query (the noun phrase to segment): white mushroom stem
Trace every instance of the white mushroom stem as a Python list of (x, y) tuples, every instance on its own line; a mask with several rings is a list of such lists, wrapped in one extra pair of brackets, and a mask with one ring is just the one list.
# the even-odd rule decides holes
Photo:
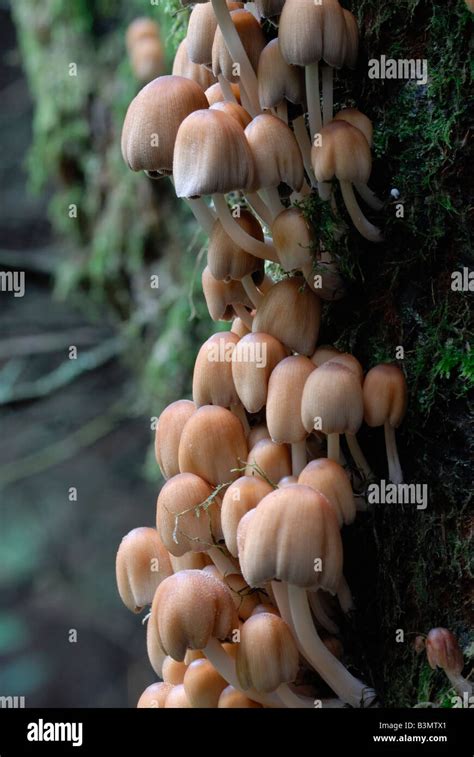
[(385, 442), (389, 473), (389, 480), (393, 483), (398, 485), (403, 483), (403, 474), (400, 463), (398, 453), (395, 434), (395, 429), (390, 424), (388, 420), (386, 420), (384, 426)]
[(223, 95), (224, 95), (225, 101), (235, 103), (237, 103), (237, 100), (235, 96), (231, 85), (229, 81), (220, 73), (217, 78)]
[(276, 218), (277, 215), (283, 211), (284, 207), (281, 201), (277, 188), (273, 187), (269, 187), (262, 190), (262, 191), (272, 216), (272, 220)]
[(289, 584), (288, 589), (289, 601), (293, 620), (297, 635), (304, 650), (305, 655), (315, 669), (334, 691), (340, 699), (354, 707), (360, 708), (371, 704), (375, 697), (375, 692), (353, 676), (337, 658), (333, 656), (321, 640), (314, 626), (305, 589)]
[(217, 547), (211, 547), (207, 553), (211, 559), (215, 566), (223, 576), (227, 575), (231, 575), (235, 573), (239, 573), (239, 570), (229, 557), (228, 557)]
[(292, 616), (288, 596), (288, 585), (282, 581), (271, 581), (271, 586), (278, 610), (282, 618), (291, 630), (294, 640), (301, 655), (306, 658), (305, 652), (298, 638)]
[(286, 99), (283, 99), (276, 107), (276, 114), (284, 123), (288, 124), (288, 107)]
[(338, 634), (340, 629), (334, 621), (328, 615), (320, 598), (320, 590), (310, 590), (308, 593), (308, 597), (311, 608), (316, 620), (324, 629), (333, 634)]
[(320, 101), (319, 74), (319, 63), (316, 62), (305, 67), (305, 76), (306, 92), (310, 130), (311, 143), (314, 141), (315, 135), (320, 133), (322, 128), (322, 123)]
[(241, 81), (239, 88), (241, 103), (243, 108), (249, 113), (251, 113), (252, 109), (252, 105), (246, 90)]
[(246, 327), (251, 331), (253, 326), (253, 318), (251, 314), (247, 310), (244, 305), (235, 302), (232, 306), (236, 315), (241, 319)]
[(380, 211), (384, 206), (384, 204), (368, 186), (369, 185), (359, 182), (355, 182), (354, 185), (358, 193), (367, 205), (371, 208), (375, 210)]
[(291, 444), (292, 468), (292, 472), (294, 476), (299, 476), (301, 472), (307, 463), (306, 444), (306, 440), (302, 440), (302, 441)]
[(239, 419), (243, 427), (246, 438), (250, 432), (250, 428), (244, 407), (243, 407), (242, 403), (237, 403), (239, 404), (231, 405), (230, 409), (233, 414)]
[(340, 441), (338, 433), (327, 434), (327, 457), (332, 460), (338, 463), (340, 462)]
[(278, 262), (277, 253), (272, 243), (261, 242), (250, 235), (240, 226), (232, 215), (224, 195), (220, 194), (214, 194), (213, 197), (214, 206), (225, 232), (230, 236), (234, 243), (250, 254), (261, 259), (266, 259)]
[(451, 683), (458, 694), (462, 696), (466, 694), (469, 697), (471, 697), (473, 692), (473, 687), (471, 683), (465, 679), (462, 675), (449, 672), (445, 670), (445, 673)]
[(322, 69), (322, 78), (323, 112), (323, 124), (326, 125), (333, 119), (333, 68), (325, 64)]
[(259, 291), (256, 286), (251, 274), (249, 274), (243, 278), (242, 278), (241, 282), (246, 293), (253, 305), (257, 309), (263, 299), (263, 295)]
[(338, 586), (337, 595), (338, 600), (342, 611), (346, 614), (350, 612), (354, 609), (354, 603), (351, 591), (346, 579), (342, 576)]
[[(214, 212), (206, 203), (202, 197), (192, 199), (188, 198), (184, 198), (188, 206), (199, 224), (207, 235), (210, 235), (214, 224), (216, 220), (216, 216)], [(172, 180), (173, 185), (174, 187), (174, 182)]]
[(234, 24), (227, 5), (226, 0), (212, 0), (212, 6), (226, 45), (233, 63), (238, 63), (240, 67), (240, 79), (245, 89), (250, 101), (250, 114), (254, 117), (261, 112), (258, 96), (258, 84), (255, 72), (250, 62), (240, 37)]
[(352, 434), (346, 432), (345, 436), (349, 450), (359, 472), (363, 474), (366, 479), (373, 478), (373, 474), (367, 461), (359, 445), (356, 435)]
[(253, 193), (247, 192), (244, 195), (245, 199), (254, 212), (267, 227), (271, 227), (273, 220), (273, 214), (267, 205), (257, 192)]
[(309, 138), (305, 123), (304, 116), (300, 116), (293, 121), (293, 131), (302, 155), (304, 167), (307, 175), (309, 178), (312, 186), (317, 187), (318, 183), (315, 177), (311, 161), (311, 142)]
[(252, 700), (270, 707), (281, 707), (281, 703), (278, 697), (274, 693), (263, 695), (252, 689), (245, 691), (241, 687), (236, 674), (235, 666), (235, 662), (225, 651), (217, 639), (210, 638), (207, 645), (202, 651), (213, 666), (227, 682), (229, 684), (239, 691), (243, 693)]
[(381, 231), (370, 222), (364, 215), (361, 210), (354, 193), (353, 187), (351, 182), (346, 180), (340, 180), (340, 186), (345, 205), (348, 212), (355, 227), (363, 237), (373, 242), (379, 242), (383, 241), (383, 237)]

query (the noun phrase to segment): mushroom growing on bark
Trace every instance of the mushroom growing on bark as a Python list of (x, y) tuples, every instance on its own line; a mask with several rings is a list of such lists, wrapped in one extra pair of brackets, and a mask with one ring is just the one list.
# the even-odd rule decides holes
[(371, 369), (366, 375), (363, 387), (364, 413), (365, 422), (372, 427), (384, 426), (386, 451), (389, 471), (389, 478), (392, 483), (397, 484), (403, 483), (403, 475), (399, 459), (395, 434), (395, 430), (401, 423), (405, 415), (407, 406), (407, 386), (403, 371), (396, 364), (380, 364)]
[(155, 456), (163, 476), (167, 479), (180, 473), (179, 467), (178, 456), (179, 443), (182, 431), (186, 422), (197, 409), (193, 401), (183, 399), (175, 401), (166, 407), (160, 415), (156, 429), (155, 438)]
[(116, 576), (118, 591), (123, 602), (132, 612), (140, 612), (144, 606), (151, 604), (156, 589), (161, 582), (173, 572), (167, 551), (156, 530), (152, 528), (143, 527), (134, 529), (123, 538), (118, 550), (116, 560)]

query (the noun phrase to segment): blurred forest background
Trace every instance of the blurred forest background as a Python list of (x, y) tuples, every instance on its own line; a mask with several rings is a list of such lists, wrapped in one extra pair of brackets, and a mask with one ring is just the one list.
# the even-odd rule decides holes
[[(193, 361), (199, 344), (213, 331), (200, 290), (200, 272), (205, 263), (205, 239), (167, 181), (153, 182), (126, 169), (119, 150), (121, 128), (127, 105), (139, 88), (125, 50), (125, 29), (133, 18), (148, 14), (160, 24), (168, 71), (190, 14), (175, 0), (162, 0), (158, 6), (139, 0), (0, 0), (0, 69), (2, 162), (0, 168), (0, 270), (26, 270), (26, 297), (0, 297), (0, 695), (25, 696), (27, 706), (134, 706), (141, 691), (155, 678), (147, 661), (141, 618), (132, 617), (121, 604), (115, 589), (114, 560), (119, 539), (134, 526), (152, 524), (159, 474), (153, 458), (151, 420), (170, 401), (190, 394)], [(472, 434), (468, 397), (473, 384), (471, 295), (451, 292), (450, 273), (472, 263), (472, 214), (469, 82), (472, 22), (462, 0), (402, 0), (390, 6), (377, 0), (343, 3), (357, 14), (363, 35), (360, 69), (337, 80), (336, 99), (365, 111), (376, 125), (373, 187), (386, 202), (387, 244), (375, 250), (352, 232), (334, 246), (326, 208), (316, 201), (307, 210), (346, 276), (348, 297), (326, 307), (322, 340), (353, 351), (366, 368), (393, 356), (396, 345), (404, 345), (411, 406), (400, 436), (400, 454), (408, 479), (430, 484), (430, 510), (425, 513), (376, 508), (345, 533), (346, 563), (359, 612), (344, 627), (346, 654), (355, 667), (369, 672), (388, 706), (408, 706), (427, 701), (448, 705), (448, 687), (441, 673), (431, 671), (411, 642), (437, 624), (457, 632), (467, 660), (472, 656)], [(428, 57), (431, 78), (427, 86), (367, 81), (367, 52), (371, 56)], [(363, 430), (361, 443), (379, 475), (385, 467), (378, 430)], [(396, 186), (406, 207), (405, 219), (396, 219), (389, 193)], [(397, 628), (405, 628), (407, 643), (394, 642)], [(151, 275), (159, 275), (159, 290), (149, 288)], [(78, 347), (78, 360), (69, 360), (69, 347)], [(77, 488), (77, 501), (69, 499), (71, 486)], [(71, 63), (77, 65), (77, 77), (68, 74)], [(77, 218), (70, 218), (70, 206), (77, 206)]]

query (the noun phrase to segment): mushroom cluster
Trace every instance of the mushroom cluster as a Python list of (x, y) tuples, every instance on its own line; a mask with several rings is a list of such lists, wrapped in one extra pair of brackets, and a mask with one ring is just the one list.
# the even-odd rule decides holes
[[(337, 211), (332, 180), (337, 177), (349, 216), (360, 233), (373, 242), (382, 236), (361, 211), (353, 188), (371, 209), (381, 206), (367, 185), (371, 169), (372, 124), (355, 108), (333, 113), (333, 69), (354, 67), (359, 45), (356, 19), (335, 0), (268, 0), (249, 5), (216, 0), (196, 4), (190, 14), (187, 36), (178, 49), (172, 75), (158, 77), (142, 89), (129, 106), (122, 132), (122, 154), (129, 167), (153, 178), (170, 177), (178, 197), (185, 199), (209, 239), (207, 263), (202, 275), (203, 294), (212, 320), (229, 322), (230, 331), (217, 331), (200, 347), (195, 362), (191, 400), (180, 399), (163, 410), (156, 429), (155, 454), (165, 481), (157, 499), (156, 528), (137, 528), (124, 538), (117, 555), (117, 583), (123, 601), (133, 612), (151, 604), (147, 627), (147, 648), (152, 667), (163, 682), (153, 684), (142, 694), (138, 707), (316, 707), (367, 707), (375, 702), (375, 692), (345, 668), (336, 615), (353, 610), (351, 592), (344, 573), (341, 529), (356, 519), (354, 484), (362, 485), (373, 475), (355, 436), (363, 423), (384, 427), (389, 473), (394, 484), (403, 481), (394, 434), (406, 411), (406, 382), (398, 365), (378, 365), (366, 374), (356, 357), (318, 342), (323, 303), (345, 293), (340, 274), (300, 207), (303, 198), (314, 190)], [(276, 283), (265, 268), (265, 260), (280, 264), (284, 276)], [(279, 35), (268, 42), (261, 26), (268, 16)], [(319, 66), (322, 70), (322, 99), (319, 84)]]

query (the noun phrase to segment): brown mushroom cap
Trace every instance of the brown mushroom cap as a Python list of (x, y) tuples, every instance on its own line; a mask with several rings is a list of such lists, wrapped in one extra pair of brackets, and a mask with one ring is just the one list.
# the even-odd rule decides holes
[(288, 64), (283, 58), (277, 39), (273, 39), (267, 44), (260, 55), (258, 69), (259, 100), (262, 108), (267, 109), (278, 106), (285, 99), (294, 104), (302, 104), (305, 98), (304, 73), (302, 68)]
[(123, 539), (118, 550), (116, 558), (116, 577), (118, 590), (121, 598), (127, 608), (134, 612), (140, 612), (143, 607), (151, 603), (157, 586), (167, 577), (172, 574), (172, 569), (168, 554), (156, 530), (152, 528), (142, 527), (131, 530)]
[(236, 346), (239, 341), (239, 337), (231, 332), (218, 332), (210, 337), (201, 347), (195, 362), (193, 377), (193, 399), (197, 408), (207, 405), (218, 405), (222, 407), (228, 407), (239, 404), (239, 398), (232, 377), (232, 357)]
[(207, 265), (202, 274), (202, 285), (204, 295), (210, 316), (214, 321), (223, 320), (230, 320), (234, 315), (233, 305), (237, 304), (252, 309), (252, 305), (240, 281), (236, 281), (232, 280), (228, 283), (215, 279)]
[(184, 709), (192, 707), (186, 694), (183, 684), (178, 685), (173, 687), (166, 698), (164, 708), (173, 708)]
[(222, 582), (200, 571), (190, 571), (179, 572), (166, 579), (160, 586), (155, 595), (149, 622), (156, 624), (158, 636), (162, 647), (173, 659), (180, 661), (184, 659), (187, 649), (204, 650), (212, 637), (224, 641), (238, 625), (238, 620), (230, 591)]
[[(257, 71), (259, 57), (266, 43), (264, 34), (257, 19), (248, 10), (238, 9), (229, 13), (251, 64), (255, 72)], [(227, 81), (232, 82), (240, 81), (235, 69), (235, 63), (230, 56), (221, 29), (217, 27), (214, 38), (212, 50), (212, 69), (215, 76), (222, 74)]]
[[(343, 556), (339, 525), (333, 508), (324, 495), (306, 486), (297, 484), (276, 490), (268, 495), (242, 519), (238, 531), (239, 557), (243, 575), (250, 586), (261, 586), (267, 582), (276, 579), (301, 587), (320, 587), (336, 594), (341, 579)], [(315, 568), (317, 559), (321, 560), (321, 570), (317, 572)]]
[(186, 672), (183, 682), (186, 694), (193, 708), (217, 708), (220, 695), (227, 685), (227, 682), (207, 659), (202, 658), (192, 662)]
[(173, 154), (176, 137), (181, 122), (193, 111), (208, 107), (208, 102), (201, 87), (192, 80), (176, 76), (162, 76), (152, 81), (141, 90), (130, 104), (124, 122), (121, 142), (123, 159), (133, 171), (145, 170), (151, 172), (171, 173), (173, 164)]
[(164, 71), (164, 54), (162, 45), (158, 37), (147, 36), (143, 38), (135, 44), (129, 54), (131, 66), (135, 76), (141, 83), (147, 83), (159, 76)]
[(126, 46), (129, 53), (130, 53), (137, 43), (141, 41), (145, 38), (159, 38), (160, 34), (160, 30), (158, 24), (150, 18), (144, 17), (138, 17), (131, 22), (127, 28), (126, 33)]
[(220, 503), (215, 499), (207, 509), (197, 507), (206, 502), (213, 492), (211, 486), (199, 476), (189, 472), (180, 474), (168, 480), (159, 493), (156, 511), (157, 527), (167, 551), (176, 556), (180, 556), (190, 551), (201, 552), (207, 551), (221, 535), (220, 524)]
[(276, 188), (282, 181), (296, 191), (300, 191), (304, 182), (304, 167), (300, 148), (292, 130), (279, 118), (269, 113), (264, 113), (255, 117), (245, 129), (245, 134), (253, 156), (255, 168), (255, 183), (258, 188)]
[(301, 402), (304, 388), (307, 378), (315, 369), (314, 363), (308, 358), (300, 355), (287, 357), (278, 364), (273, 370), (269, 380), (266, 411), (267, 423), (271, 438), (274, 442), (295, 444), (306, 439), (307, 433), (301, 419)]
[[(211, 2), (203, 2), (195, 5), (189, 18), (187, 33), (188, 43), (188, 49), (190, 58), (194, 63), (209, 66), (212, 62), (212, 48), (215, 34), (217, 27), (217, 20)], [(233, 10), (243, 7), (242, 3), (234, 2), (227, 2), (228, 10)]]
[(231, 191), (253, 189), (255, 179), (255, 170), (251, 151), (242, 128), (235, 118), (222, 111), (208, 109), (206, 99), (206, 109), (195, 110), (181, 122), (176, 137), (173, 160), (173, 171), (177, 196), (191, 198), (219, 193), (225, 194)]
[(166, 698), (173, 688), (172, 684), (161, 682), (160, 682), (149, 685), (142, 694), (137, 704), (137, 708), (162, 708), (165, 706)]
[(173, 75), (181, 76), (195, 81), (204, 90), (216, 83), (216, 79), (209, 69), (192, 61), (189, 56), (188, 40), (186, 37), (179, 45), (174, 58), (172, 72)]
[(170, 560), (173, 568), (173, 572), (176, 573), (183, 570), (191, 570), (189, 569), (201, 570), (207, 566), (213, 564), (211, 559), (205, 552), (188, 552), (180, 556), (176, 556), (170, 553)]
[(262, 708), (262, 705), (250, 699), (244, 694), (231, 686), (227, 686), (222, 692), (219, 698), (218, 708), (236, 708), (240, 709), (247, 708)]
[[(290, 449), (287, 444), (278, 444), (269, 439), (262, 439), (248, 452), (248, 464), (245, 471), (247, 476), (260, 476), (258, 469), (262, 470), (266, 477), (274, 484), (286, 476), (291, 475), (292, 469)], [(257, 470), (254, 466), (258, 466)]]
[(249, 449), (251, 449), (255, 446), (258, 441), (265, 438), (270, 439), (270, 435), (267, 426), (264, 424), (259, 424), (251, 428), (250, 432), (247, 439)]
[(247, 620), (242, 626), (239, 646), (236, 661), (236, 671), (239, 682), (244, 690), (252, 688), (261, 693), (266, 693), (274, 691), (283, 683), (288, 683), (294, 681), (298, 672), (299, 662), (299, 654), (290, 630), (285, 622), (278, 616), (272, 613), (258, 613)]
[(434, 628), (429, 633), (426, 642), (426, 650), (428, 661), (432, 669), (439, 667), (454, 675), (461, 675), (464, 665), (464, 659), (456, 637), (448, 629), (442, 628)]
[[(206, 97), (210, 106), (218, 102), (225, 101), (225, 96), (219, 83), (217, 83), (207, 88), (205, 92)], [(240, 89), (239, 85), (234, 83), (230, 83), (231, 88), (234, 96), (237, 102), (240, 103)]]
[(343, 365), (353, 371), (354, 373), (359, 379), (362, 385), (364, 378), (364, 372), (362, 367), (359, 361), (354, 356), (349, 353), (339, 353), (330, 358), (329, 362), (338, 364)]
[(316, 246), (315, 232), (299, 208), (292, 207), (284, 210), (275, 218), (272, 227), (272, 236), (281, 266), (286, 272), (305, 266), (312, 261), (312, 252)]
[(324, 11), (322, 6), (309, 0), (286, 0), (281, 13), (278, 38), (281, 52), (284, 59), (290, 64), (305, 66), (321, 60), (323, 53), (323, 33)]
[(183, 683), (184, 677), (188, 666), (183, 662), (174, 660), (170, 656), (166, 656), (162, 665), (162, 677), (164, 682), (175, 686)]
[(317, 348), (311, 358), (312, 362), (318, 367), (332, 359), (340, 354), (340, 350), (331, 345), (321, 345), (317, 347)]
[(301, 410), (303, 425), (309, 433), (314, 429), (316, 417), (321, 419), (321, 429), (325, 434), (356, 433), (360, 427), (363, 419), (363, 407), (362, 388), (358, 376), (351, 370), (344, 365), (330, 361), (322, 365), (309, 375), (303, 391)]
[(405, 377), (401, 369), (396, 364), (380, 364), (371, 369), (366, 375), (363, 386), (364, 414), (365, 422), (372, 427), (382, 426), (387, 420), (391, 427), (396, 428), (400, 425), (405, 415), (407, 406), (407, 387)]
[(248, 511), (256, 507), (263, 497), (272, 491), (272, 486), (259, 477), (253, 476), (242, 476), (235, 481), (227, 489), (222, 500), (221, 517), (221, 523), (226, 545), (231, 555), (235, 557), (238, 557), (237, 538), (237, 531), (240, 520)]
[(370, 147), (373, 145), (373, 128), (372, 123), (368, 117), (355, 108), (345, 108), (337, 113), (334, 118), (335, 121), (342, 120), (359, 129), (364, 135)]
[(194, 402), (185, 399), (175, 401), (166, 407), (160, 415), (156, 430), (155, 439), (155, 456), (164, 477), (168, 479), (178, 474), (179, 472), (178, 454), (179, 442), (184, 425), (196, 409)]
[(233, 354), (232, 375), (237, 393), (246, 410), (250, 413), (255, 413), (261, 410), (267, 399), (268, 382), (272, 371), (277, 364), (286, 357), (287, 353), (284, 347), (275, 337), (268, 334), (259, 332), (246, 335), (238, 343)]
[(313, 354), (319, 331), (321, 312), (321, 303), (319, 299), (309, 288), (301, 277), (294, 277), (280, 280), (265, 294), (253, 321), (253, 332), (265, 332), (275, 337), (291, 350), (304, 355), (309, 355)]
[(242, 105), (235, 102), (223, 101), (219, 101), (210, 106), (210, 109), (224, 112), (236, 119), (240, 126), (245, 129), (252, 120), (252, 118)]
[(320, 141), (314, 143), (311, 152), (311, 160), (316, 177), (319, 182), (330, 181), (335, 175), (339, 180), (366, 184), (370, 176), (372, 164), (372, 160), (369, 145), (363, 133), (357, 128), (344, 119), (331, 122), (322, 128)]
[(298, 483), (309, 486), (323, 494), (334, 508), (341, 528), (343, 524), (349, 524), (354, 521), (356, 514), (356, 509), (350, 480), (344, 469), (336, 462), (327, 458), (319, 458), (308, 463), (299, 476)]
[(232, 470), (242, 466), (247, 457), (247, 446), (243, 428), (241, 423), (229, 410), (215, 406), (203, 406), (197, 410), (184, 427), (179, 446), (179, 462), (181, 470), (194, 473), (214, 485), (232, 481), (239, 477), (238, 471)]
[[(225, 281), (236, 280), (240, 281), (247, 275), (258, 272), (263, 272), (264, 261), (251, 255), (235, 244), (225, 231), (220, 221), (216, 221), (210, 234), (207, 259), (209, 269), (215, 279)], [(260, 224), (253, 214), (246, 210), (240, 210), (240, 216), (234, 219), (248, 234), (263, 243), (264, 235)]]

